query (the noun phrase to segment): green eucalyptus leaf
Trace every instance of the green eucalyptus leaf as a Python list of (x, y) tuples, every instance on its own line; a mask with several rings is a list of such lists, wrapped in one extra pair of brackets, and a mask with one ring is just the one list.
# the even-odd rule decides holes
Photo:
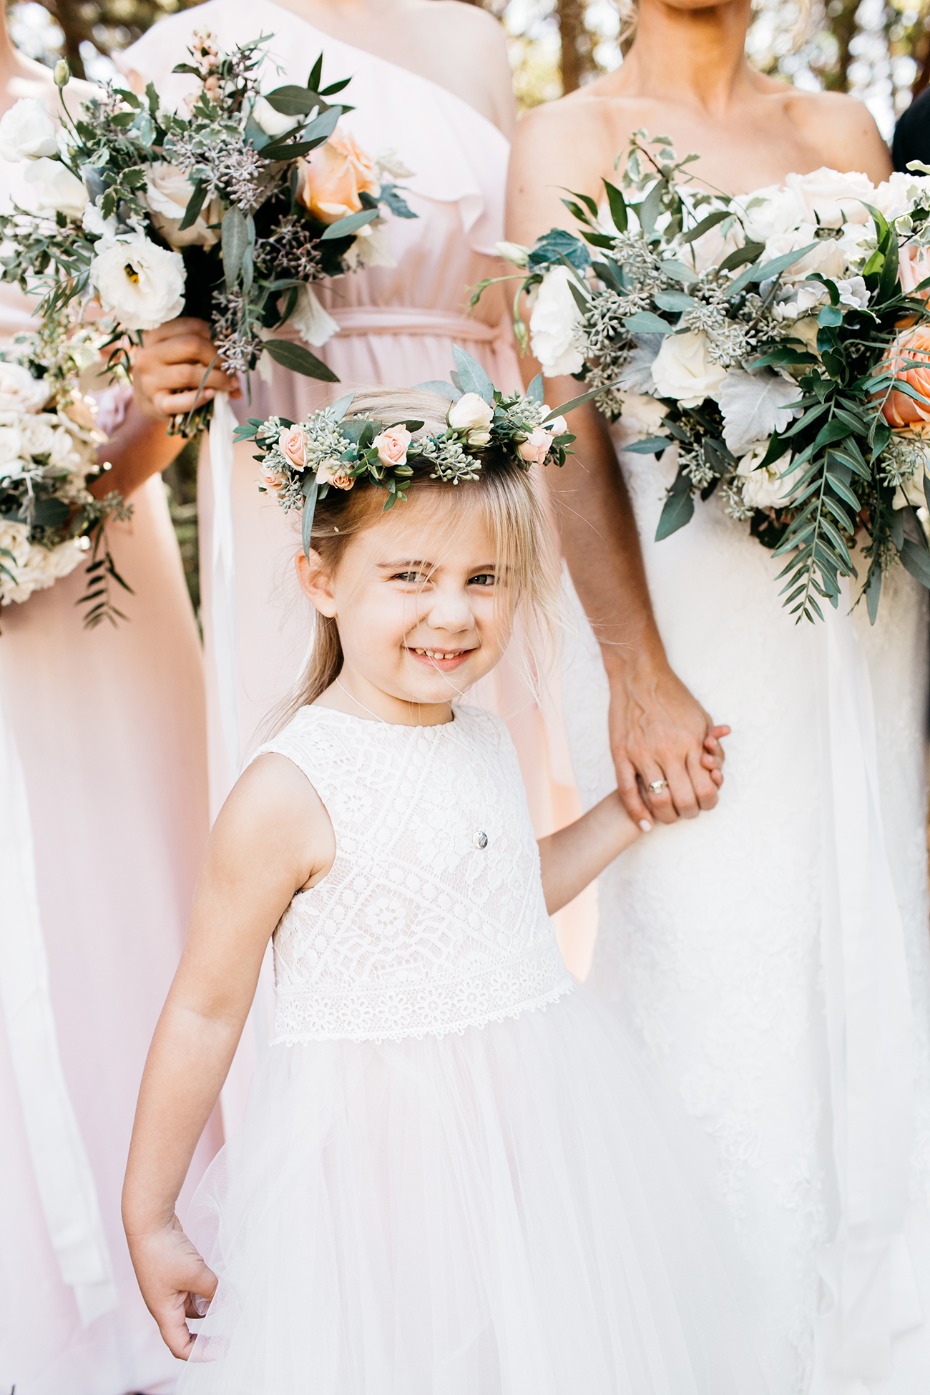
[(264, 347), (274, 361), (290, 370), (320, 381), (339, 382), (338, 376), (329, 367), (302, 345), (289, 340), (270, 339), (265, 341)]

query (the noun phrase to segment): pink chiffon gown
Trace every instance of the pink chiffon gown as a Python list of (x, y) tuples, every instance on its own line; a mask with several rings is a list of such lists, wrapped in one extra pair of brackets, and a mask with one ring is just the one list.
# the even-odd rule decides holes
[[(133, 520), (111, 530), (116, 563), (136, 593), (118, 601), (129, 621), (85, 633), (77, 603), (84, 585), (82, 569), (26, 603), (0, 611), (0, 1283), (0, 1390), (18, 1395), (110, 1395), (173, 1390), (176, 1367), (139, 1296), (120, 1223), (119, 1198), (134, 1108), (147, 1048), (180, 953), (193, 885), (208, 826), (203, 678), (198, 638), (160, 477), (135, 492)], [(0, 340), (29, 327), (29, 309), (17, 289), (0, 285)], [(221, 1140), (211, 1125), (192, 1171), (198, 1176)], [(0, 161), (0, 199), (10, 200), (15, 166)]]
[[(388, 219), (388, 233), (395, 266), (366, 268), (316, 289), (340, 331), (319, 353), (339, 376), (340, 386), (323, 385), (272, 365), (263, 380), (255, 374), (249, 403), (235, 404), (239, 418), (275, 413), (295, 419), (354, 386), (408, 387), (425, 380), (447, 377), (453, 365), (453, 345), (459, 344), (483, 364), (497, 385), (515, 390), (521, 379), (504, 295), (485, 295), (473, 317), (467, 314), (470, 289), (484, 277), (500, 274), (494, 245), (503, 237), (503, 204), (509, 142), (500, 130), (467, 102), (430, 80), (319, 30), (295, 13), (268, 0), (258, 9), (244, 0), (211, 0), (160, 22), (122, 56), (123, 69), (155, 81), (161, 95), (176, 106), (192, 91), (189, 78), (172, 74), (194, 32), (212, 31), (222, 49), (269, 34), (269, 86), (289, 81), (303, 84), (321, 51), (327, 81), (352, 77), (346, 99), (356, 108), (344, 121), (363, 146), (374, 155), (394, 153), (413, 174), (402, 181), (416, 220)], [(214, 498), (209, 451), (203, 451), (199, 493), (212, 804), (220, 803), (245, 756), (258, 744), (269, 715), (294, 688), (313, 633), (310, 608), (297, 586), (293, 562), (300, 541), (293, 525), (256, 487), (256, 467), (248, 445), (235, 448), (230, 500)], [(559, 723), (543, 720), (516, 656), (480, 696), (507, 719), (519, 751), (537, 828), (548, 831), (573, 813), (569, 760), (558, 738)]]

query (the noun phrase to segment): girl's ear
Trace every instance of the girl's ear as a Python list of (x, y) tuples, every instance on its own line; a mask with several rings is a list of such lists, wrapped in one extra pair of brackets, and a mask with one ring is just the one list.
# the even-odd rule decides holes
[(336, 613), (336, 608), (332, 577), (326, 569), (321, 555), (312, 549), (307, 556), (301, 550), (296, 559), (296, 566), (299, 583), (303, 592), (311, 601), (320, 614), (332, 618)]

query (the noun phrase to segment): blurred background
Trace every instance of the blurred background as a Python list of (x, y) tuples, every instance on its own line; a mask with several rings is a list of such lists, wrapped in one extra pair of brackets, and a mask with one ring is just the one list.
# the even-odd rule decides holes
[[(750, 36), (751, 57), (758, 67), (806, 88), (828, 88), (853, 93), (868, 103), (884, 134), (890, 138), (895, 119), (930, 82), (930, 0), (757, 0)], [(518, 100), (523, 108), (551, 100), (622, 62), (620, 11), (614, 0), (474, 0), (499, 17), (508, 32)], [(10, 0), (9, 13), (14, 42), (27, 55), (52, 65), (63, 54), (76, 75), (99, 81), (115, 73), (110, 54), (128, 45), (162, 15), (197, 6), (198, 0)], [(197, 542), (192, 449), (188, 448), (166, 477), (171, 491), (172, 507), (195, 605), (198, 601), (196, 573)]]

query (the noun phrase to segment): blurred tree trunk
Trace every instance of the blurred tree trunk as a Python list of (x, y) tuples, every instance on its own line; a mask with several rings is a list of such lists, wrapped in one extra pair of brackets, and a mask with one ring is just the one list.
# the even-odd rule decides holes
[(852, 44), (859, 31), (858, 16), (861, 0), (834, 0), (826, 6), (825, 25), (836, 41), (837, 49), (835, 64), (821, 73), (826, 88), (846, 92), (849, 87), (849, 71), (852, 59)]
[(576, 90), (594, 66), (591, 36), (586, 27), (584, 0), (556, 0), (556, 15), (560, 31), (562, 88), (564, 93)]

